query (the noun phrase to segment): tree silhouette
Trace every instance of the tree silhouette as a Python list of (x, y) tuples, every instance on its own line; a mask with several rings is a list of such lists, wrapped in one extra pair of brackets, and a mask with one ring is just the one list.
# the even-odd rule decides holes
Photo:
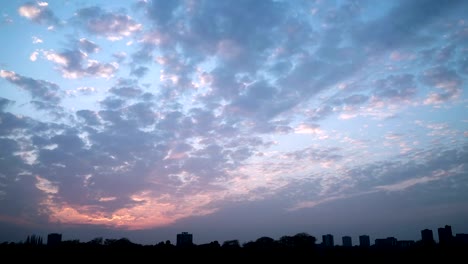
[(244, 249), (245, 248), (256, 249), (256, 250), (261, 249), (274, 249), (277, 245), (278, 243), (273, 238), (264, 236), (259, 238), (254, 242), (251, 242), (253, 241), (243, 244)]
[(303, 232), (297, 234), (293, 236), (282, 236), (279, 241), (280, 245), (283, 247), (287, 248), (306, 249), (310, 249), (315, 247), (316, 239), (315, 237), (308, 234), (308, 233)]
[(128, 238), (112, 239), (105, 239), (101, 237), (97, 237), (86, 243), (82, 243), (78, 240), (70, 240), (64, 241), (57, 247), (51, 247), (41, 246), (43, 242), (42, 237), (33, 234), (28, 236), (24, 242), (14, 243), (0, 243), (0, 250), (4, 259), (15, 258), (15, 262), (21, 262), (26, 261), (32, 256), (37, 259), (53, 259), (60, 253), (72, 256), (74, 261), (88, 261), (92, 259), (107, 262), (120, 261), (126, 258), (131, 258), (133, 262), (142, 262), (155, 256), (176, 261), (187, 261), (196, 262), (200, 261), (218, 263), (224, 260), (234, 261), (250, 261), (257, 260), (262, 263), (275, 262), (283, 262), (294, 263), (312, 259), (316, 262), (353, 262), (366, 263), (383, 262), (393, 263), (404, 262), (409, 259), (414, 259), (420, 262), (432, 262), (436, 260), (442, 263), (447, 263), (459, 257), (466, 259), (466, 252), (468, 252), (468, 234), (457, 234), (456, 238), (452, 244), (443, 246), (438, 243), (434, 243), (429, 246), (421, 240), (415, 243), (401, 243), (391, 247), (380, 247), (373, 245), (365, 248), (357, 246), (353, 247), (344, 247), (340, 246), (326, 247), (316, 246), (316, 237), (303, 232), (292, 236), (286, 235), (277, 240), (270, 237), (264, 236), (252, 241), (240, 245), (239, 240), (227, 240), (221, 244), (217, 240), (206, 244), (187, 247), (177, 247), (167, 240), (154, 245), (142, 245), (131, 242)]
[(240, 244), (238, 240), (226, 240), (228, 241), (224, 241), (222, 245), (222, 248), (240, 248)]
[(104, 241), (103, 237), (97, 237), (93, 239), (88, 242), (88, 244), (95, 245), (103, 245)]

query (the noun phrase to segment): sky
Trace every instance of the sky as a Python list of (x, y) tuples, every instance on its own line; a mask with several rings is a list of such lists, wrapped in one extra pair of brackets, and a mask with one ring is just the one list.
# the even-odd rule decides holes
[(127, 238), (136, 243), (153, 244), (168, 240), (175, 243), (177, 233), (190, 232), (196, 244), (237, 239), (242, 243), (266, 236), (273, 238), (305, 232), (316, 237), (319, 243), (324, 234), (334, 234), (336, 244), (341, 244), (341, 236), (349, 235), (357, 245), (359, 235), (368, 234), (371, 240), (393, 236), (399, 239), (419, 240), (422, 229), (431, 228), (437, 241), (437, 228), (450, 224), (454, 233), (468, 233), (468, 117), (467, 113), (468, 45), (468, 1), (428, 0), (376, 1), (187, 0), (79, 1), (12, 1), (0, 2), (0, 241), (20, 242), (32, 234), (62, 233), (64, 240), (89, 241), (94, 238)]

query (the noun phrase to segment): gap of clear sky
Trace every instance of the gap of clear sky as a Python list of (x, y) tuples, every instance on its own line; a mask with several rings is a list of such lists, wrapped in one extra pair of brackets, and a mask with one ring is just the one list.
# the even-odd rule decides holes
[(0, 238), (5, 241), (20, 241), (33, 234), (63, 233), (63, 239), (127, 238), (137, 243), (148, 244), (175, 239), (176, 234), (186, 230), (194, 235), (194, 244), (239, 239), (242, 243), (265, 235), (274, 238), (306, 232), (320, 239), (322, 234), (349, 235), (355, 240), (364, 233), (374, 238), (394, 236), (400, 239), (419, 239), (421, 229), (451, 225), (454, 233), (468, 233), (468, 123), (466, 90), (468, 70), (468, 2), (429, 0), (379, 1), (271, 1), (263, 0), (61, 1), (1, 1), (0, 9)]

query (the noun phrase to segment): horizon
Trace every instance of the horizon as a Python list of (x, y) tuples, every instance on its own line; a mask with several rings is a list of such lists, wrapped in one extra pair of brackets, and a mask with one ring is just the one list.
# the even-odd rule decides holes
[[(343, 246), (342, 239), (345, 236), (351, 237), (352, 246), (360, 246), (360, 236), (369, 236), (370, 244), (371, 246), (375, 245), (375, 240), (388, 238), (392, 237), (397, 239), (397, 241), (413, 241), (415, 242), (422, 241), (422, 230), (428, 230), (432, 231), (433, 238), (435, 243), (439, 244), (440, 240), (438, 230), (440, 228), (450, 227), (452, 232), (452, 237), (455, 238), (459, 234), (468, 235), (468, 233), (454, 232), (453, 226), (447, 224), (436, 228), (435, 230), (428, 228), (421, 229), (419, 233), (420, 237), (417, 239), (400, 239), (399, 237), (392, 235), (381, 237), (377, 237), (373, 238), (370, 234), (362, 234), (354, 237), (346, 234), (339, 237), (329, 233), (320, 235), (315, 235), (308, 232), (300, 232), (293, 234), (285, 234), (278, 237), (273, 237), (265, 235), (246, 241), (242, 241), (236, 238), (221, 240), (216, 239), (209, 241), (205, 241), (196, 243), (196, 235), (190, 232), (181, 231), (173, 236), (176, 237), (180, 234), (185, 233), (192, 235), (194, 241), (193, 244), (198, 245), (208, 244), (217, 241), (221, 244), (224, 242), (229, 241), (237, 240), (241, 246), (245, 243), (256, 241), (256, 239), (263, 237), (268, 237), (273, 239), (276, 241), (285, 236), (293, 236), (300, 233), (308, 234), (316, 239), (316, 244), (323, 244), (323, 236), (328, 235), (332, 235), (334, 242), (334, 246)], [(43, 235), (39, 235), (35, 233), (29, 234), (24, 240), (16, 241), (0, 241), (1, 244), (5, 242), (22, 243), (29, 237), (34, 236), (42, 238), (46, 245), (48, 240), (48, 235), (53, 234), (59, 234), (62, 238), (61, 242), (70, 241), (75, 241), (77, 240), (81, 243), (87, 243), (96, 238), (109, 239), (129, 239), (130, 242), (141, 245), (156, 245), (162, 242), (170, 241), (172, 245), (176, 245), (176, 239), (163, 239), (156, 241), (153, 243), (140, 243), (126, 237), (110, 237), (96, 236), (89, 240), (85, 241), (81, 241), (80, 239), (72, 238), (63, 239), (64, 235), (63, 233), (53, 232)]]
[(176, 0), (90, 1), (18, 1), (2, 1), (0, 8), (0, 33), (3, 51), (0, 55), (0, 240), (18, 241), (32, 234), (64, 233), (66, 238), (88, 241), (96, 237), (127, 238), (141, 244), (170, 240), (174, 243), (176, 234), (183, 231), (193, 233), (196, 243), (237, 239), (243, 243), (262, 236), (274, 238), (304, 232), (313, 235), (333, 234), (340, 238), (348, 234), (356, 242), (360, 234), (367, 234), (372, 238), (393, 236), (399, 239), (416, 241), (424, 228), (435, 230), (446, 223), (454, 227), (453, 233), (468, 233), (468, 42), (468, 1), (409, 0), (391, 1)]

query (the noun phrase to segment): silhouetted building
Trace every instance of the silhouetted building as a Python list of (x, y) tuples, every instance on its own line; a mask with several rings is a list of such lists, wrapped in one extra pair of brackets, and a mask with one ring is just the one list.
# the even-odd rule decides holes
[(468, 234), (458, 233), (457, 235), (456, 233), (455, 240), (458, 245), (468, 245)]
[(48, 233), (47, 244), (49, 246), (54, 246), (59, 245), (62, 241), (62, 234), (54, 233), (50, 233), (49, 235)]
[(30, 236), (27, 236), (27, 238), (25, 242), (25, 244), (29, 245), (33, 245), (35, 246), (44, 244), (43, 243), (42, 237), (38, 236), (34, 234)]
[(393, 247), (397, 245), (397, 239), (393, 237), (386, 237), (388, 238), (379, 239), (375, 239), (375, 246), (378, 247), (383, 247), (387, 248), (389, 247)]
[(211, 241), (213, 242), (197, 245), (198, 248), (213, 249), (217, 249), (221, 247), (220, 243), (219, 242), (215, 240), (216, 241)]
[(322, 238), (322, 242), (323, 246), (328, 247), (333, 247), (334, 245), (334, 240), (333, 235), (329, 234), (325, 235), (323, 235)]
[(345, 247), (352, 247), (352, 238), (349, 236), (343, 236), (342, 239), (342, 245)]
[(425, 229), (421, 231), (421, 240), (424, 245), (430, 245), (435, 243), (433, 236), (433, 231), (429, 229)]
[(192, 246), (193, 244), (193, 236), (187, 232), (183, 232), (179, 234), (177, 234), (177, 243), (176, 245), (180, 247)]
[(396, 242), (397, 247), (402, 248), (409, 248), (415, 245), (415, 241), (411, 240), (400, 240)]
[(450, 244), (451, 243), (453, 238), (451, 226), (447, 225), (445, 225), (445, 227), (438, 228), (439, 244), (444, 245)]
[(367, 235), (361, 235), (360, 237), (359, 235), (359, 239), (360, 247), (370, 247), (370, 237)]

